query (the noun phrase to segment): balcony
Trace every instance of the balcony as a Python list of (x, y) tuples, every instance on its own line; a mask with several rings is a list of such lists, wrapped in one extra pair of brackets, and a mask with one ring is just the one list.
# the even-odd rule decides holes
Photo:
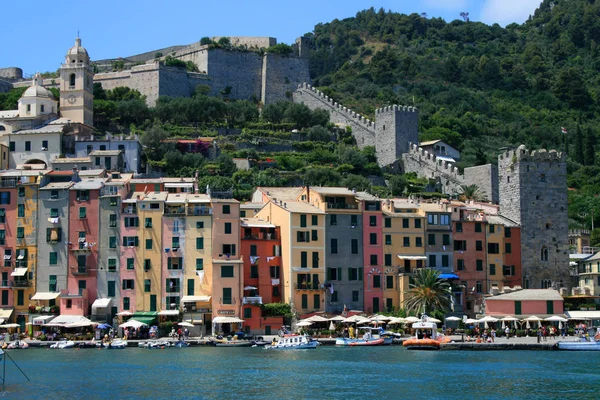
[(4, 280), (0, 281), (0, 287), (5, 288), (11, 287), (10, 283), (11, 282), (7, 280)]
[(194, 216), (205, 216), (212, 215), (212, 210), (211, 208), (201, 207), (188, 207), (187, 215)]
[(165, 209), (164, 214), (167, 215), (185, 215), (185, 206), (181, 206), (175, 207), (171, 206), (167, 206)]
[(330, 209), (334, 209), (339, 210), (343, 209), (354, 210), (358, 210), (358, 204), (344, 203), (327, 203), (327, 208)]
[(278, 240), (277, 235), (274, 231), (273, 233), (264, 233), (248, 234), (243, 237), (244, 240)]
[(262, 296), (254, 296), (250, 297), (243, 297), (243, 304), (250, 304), (259, 305), (263, 304), (262, 301)]
[(166, 293), (180, 293), (181, 289), (181, 287), (179, 286), (174, 286), (166, 288)]
[(219, 304), (228, 305), (232, 305), (236, 304), (236, 299), (234, 298), (229, 298), (225, 297), (227, 298), (220, 298), (219, 303)]
[(10, 286), (13, 287), (23, 288), (32, 286), (31, 285), (31, 284), (32, 283), (25, 279), (19, 279), (21, 280), (17, 280), (10, 282)]
[(137, 213), (137, 208), (135, 207), (125, 207), (122, 212), (123, 214), (128, 215), (136, 215)]
[(309, 283), (304, 283), (300, 282), (302, 283), (296, 283), (293, 287), (297, 290), (324, 290), (324, 287), (319, 283), (318, 282), (314, 283), (308, 282)]
[(19, 182), (19, 180), (15, 178), (2, 178), (0, 181), (0, 187), (5, 188), (15, 188), (16, 186)]
[(90, 274), (91, 269), (86, 266), (79, 266), (75, 267), (71, 267), (72, 274), (75, 276), (85, 276)]

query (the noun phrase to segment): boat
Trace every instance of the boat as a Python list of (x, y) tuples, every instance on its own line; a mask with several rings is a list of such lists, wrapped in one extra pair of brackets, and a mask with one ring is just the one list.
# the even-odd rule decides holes
[(71, 340), (68, 340), (64, 339), (60, 341), (51, 345), (50, 348), (55, 349), (67, 349), (75, 347), (75, 342)]
[(588, 340), (582, 337), (581, 341), (561, 341), (556, 344), (559, 350), (584, 351), (600, 351), (600, 338), (597, 334), (595, 339)]
[(442, 334), (438, 333), (436, 323), (429, 321), (428, 315), (423, 314), (421, 321), (413, 323), (412, 327), (415, 332), (414, 336), (404, 341), (403, 346), (410, 350), (439, 350), (441, 343), (445, 343), (450, 342), (450, 338)]
[(122, 349), (127, 348), (127, 341), (119, 339), (108, 342), (103, 343), (103, 347), (107, 349)]
[(366, 331), (361, 338), (347, 338), (341, 337), (337, 338), (335, 344), (338, 346), (366, 346), (389, 345), (393, 344), (393, 336), (384, 335), (382, 330), (380, 328), (372, 327), (361, 327), (357, 329)]
[(269, 345), (264, 346), (264, 349), (279, 350), (288, 350), (315, 349), (320, 343), (306, 335), (287, 334), (277, 340), (275, 338), (272, 343)]
[(174, 342), (169, 341), (165, 340), (158, 340), (154, 341), (149, 341), (142, 345), (140, 342), (139, 347), (143, 347), (149, 349), (163, 349), (167, 347), (174, 347)]
[(175, 342), (174, 347), (183, 348), (188, 347), (189, 345), (189, 343), (182, 340)]
[(232, 340), (228, 341), (227, 340), (223, 341), (217, 341), (215, 345), (218, 347), (248, 347), (252, 346), (252, 342), (243, 340)]
[(29, 348), (29, 344), (23, 341), (17, 340), (8, 344), (6, 348), (9, 349), (25, 349)]

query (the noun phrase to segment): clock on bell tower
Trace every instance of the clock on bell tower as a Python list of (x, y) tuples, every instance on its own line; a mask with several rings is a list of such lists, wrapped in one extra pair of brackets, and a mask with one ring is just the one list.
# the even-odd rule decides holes
[(81, 40), (78, 36), (75, 41), (75, 45), (69, 49), (65, 59), (65, 63), (60, 67), (60, 111), (61, 117), (69, 119), (73, 122), (93, 126), (93, 78), (94, 74), (90, 62), (89, 56), (86, 49), (81, 46)]

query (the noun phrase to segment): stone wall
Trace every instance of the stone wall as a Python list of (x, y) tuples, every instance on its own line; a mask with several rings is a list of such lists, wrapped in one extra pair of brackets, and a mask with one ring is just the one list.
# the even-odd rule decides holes
[(0, 78), (2, 78), (10, 80), (19, 80), (23, 79), (23, 72), (21, 68), (15, 67), (10, 67), (6, 68), (0, 68)]
[(418, 113), (415, 107), (394, 105), (380, 108), (376, 110), (376, 144), (378, 161), (380, 166), (392, 165), (406, 153), (409, 151), (410, 143), (418, 143)]
[(498, 158), (500, 210), (502, 214), (521, 225), (521, 254), (524, 285), (533, 288), (544, 288), (550, 285), (558, 287), (562, 285), (569, 286), (570, 279), (569, 272), (567, 194), (565, 153), (554, 151), (539, 150), (531, 152), (522, 144), (515, 150), (503, 152)]
[[(249, 48), (256, 48), (254, 49), (266, 48), (277, 45), (277, 39), (272, 37), (257, 37), (235, 36), (224, 36), (229, 39), (230, 43), (235, 46), (246, 46)], [(214, 42), (218, 42), (223, 36), (215, 36), (211, 38)]]
[(282, 100), (290, 100), (295, 88), (303, 82), (310, 82), (309, 69), (309, 60), (305, 58), (298, 58), (266, 53), (263, 57), (262, 71), (261, 94), (260, 98), (263, 104), (268, 104)]
[(480, 166), (468, 167), (464, 169), (464, 179), (467, 185), (474, 184), (478, 186), (480, 190), (484, 193), (487, 200), (497, 205), (499, 201), (498, 180), (498, 167), (492, 163)]

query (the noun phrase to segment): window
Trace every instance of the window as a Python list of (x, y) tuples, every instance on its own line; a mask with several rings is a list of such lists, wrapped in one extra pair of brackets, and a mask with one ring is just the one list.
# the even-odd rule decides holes
[(0, 204), (10, 204), (11, 202), (11, 198), (10, 200), (11, 195), (10, 192), (0, 192)]
[(410, 237), (403, 237), (403, 247), (410, 247)]
[(175, 236), (176, 237), (172, 237), (172, 242), (171, 247), (174, 249), (179, 249), (180, 246), (179, 237)]
[(358, 254), (358, 239), (351, 239), (351, 254)]
[(459, 271), (463, 271), (465, 268), (465, 264), (463, 259), (457, 259), (457, 270)]
[(402, 221), (402, 228), (406, 228), (405, 229), (409, 228), (409, 219), (407, 218), (403, 218)]
[(50, 252), (49, 255), (49, 265), (57, 265), (58, 256), (56, 255), (59, 253), (55, 252)]
[(25, 151), (31, 151), (31, 141), (25, 141)]
[(392, 245), (392, 235), (385, 235), (385, 245)]
[(8, 305), (9, 294), (8, 290), (2, 290), (2, 301), (1, 299), (2, 305)]
[(132, 279), (125, 279), (123, 280), (122, 281), (122, 289), (125, 290), (134, 290), (134, 280)]
[(491, 254), (499, 254), (499, 244), (497, 243), (488, 243), (488, 253)]
[(311, 218), (311, 223), (313, 226), (317, 226), (318, 224), (318, 216), (316, 215), (312, 215)]
[(337, 216), (336, 214), (332, 214), (331, 216), (330, 214), (330, 225), (337, 225)]
[(480, 240), (476, 241), (476, 251), (481, 251), (483, 250), (483, 246), (482, 241), (478, 241)]
[(483, 271), (483, 260), (478, 259), (477, 261), (476, 259), (476, 270), (479, 271)]
[(379, 275), (373, 275), (373, 288), (381, 288), (381, 276)]
[(416, 236), (416, 247), (421, 247), (423, 246), (422, 241), (422, 237), (418, 236), (417, 238)]
[(0, 230), (0, 246), (4, 246), (6, 243), (6, 231), (4, 230)]
[(450, 266), (449, 257), (449, 255), (442, 255), (441, 257), (442, 265), (440, 266), (445, 267), (446, 267)]
[(358, 226), (358, 216), (356, 215), (351, 215), (351, 226)]
[(387, 217), (385, 218), (384, 219), (384, 224), (385, 228), (391, 228), (392, 226), (392, 222), (391, 218)]
[(478, 293), (482, 293), (483, 289), (482, 288), (482, 283), (481, 281), (477, 281), (476, 284), (476, 292)]
[(199, 249), (204, 249), (204, 239), (203, 237), (200, 237), (196, 238), (196, 249), (201, 250)]
[(349, 268), (349, 275), (348, 280), (351, 281), (357, 281), (362, 280), (362, 268)]
[(258, 278), (259, 276), (258, 269), (258, 265), (251, 265), (250, 268), (250, 278)]
[(306, 294), (302, 294), (301, 299), (301, 308), (303, 309), (307, 309), (308, 307), (308, 295)]
[(225, 214), (231, 214), (231, 212), (230, 205), (223, 205), (222, 209), (222, 213)]
[[(152, 266), (151, 264), (151, 260), (149, 259), (144, 259), (144, 269), (145, 271), (149, 271), (150, 270)], [(169, 269), (171, 269), (170, 267)]]
[(196, 258), (196, 270), (199, 271), (203, 270), (203, 258)]
[(23, 198), (21, 197), (25, 197), (25, 188), (23, 187), (19, 187), (18, 190), (18, 197)]
[(4, 224), (6, 221), (6, 210), (3, 208), (1, 208), (0, 211), (0, 223)]
[(117, 225), (117, 215), (115, 214), (110, 214), (109, 217), (109, 227), (116, 227)]
[(233, 278), (234, 276), (234, 269), (233, 265), (223, 265), (225, 266), (221, 266), (221, 277), (224, 278)]
[(11, 152), (15, 152), (15, 143), (14, 141), (10, 141), (9, 146), (9, 151)]
[(230, 288), (223, 288), (222, 291), (222, 304), (229, 304), (229, 305), (233, 303), (232, 294), (232, 289)]
[(297, 231), (297, 242), (310, 242), (309, 231)]
[(110, 237), (109, 238), (109, 248), (114, 249), (117, 247), (117, 238), (116, 236), (112, 236)]
[(300, 217), (300, 227), (306, 227), (307, 225), (307, 216), (303, 214), (301, 214)]
[(462, 222), (456, 222), (456, 232), (463, 232), (463, 227)]
[(372, 228), (373, 227), (377, 226), (377, 217), (375, 216), (369, 216), (369, 224)]
[(358, 302), (359, 300), (359, 291), (352, 291), (352, 302)]
[(244, 308), (243, 313), (244, 320), (245, 319), (253, 318), (252, 317), (252, 309), (250, 308)]
[(514, 276), (515, 274), (515, 267), (514, 265), (510, 266), (504, 265), (503, 268), (503, 275), (506, 276)]
[(371, 256), (370, 254), (370, 265), (378, 265), (378, 256), (376, 254), (372, 254)]
[(457, 251), (466, 251), (467, 249), (467, 241), (465, 240), (455, 240), (454, 243), (454, 250)]
[(496, 265), (494, 264), (489, 264), (489, 274), (492, 275), (496, 275)]
[(475, 232), (482, 232), (482, 224), (478, 222), (476, 223), (475, 224)]
[[(43, 140), (42, 143), (42, 150), (47, 150), (48, 148), (48, 142), (47, 140)], [(44, 109), (43, 111), (44, 106), (42, 104), (42, 110), (41, 110), (43, 113)]]
[(317, 252), (312, 252), (312, 268), (319, 268), (319, 253)]
[(57, 286), (57, 275), (49, 275), (49, 292), (56, 292)]
[(204, 229), (204, 222), (202, 221), (197, 221), (196, 224), (196, 229)]
[(373, 245), (377, 245), (377, 234), (375, 233), (370, 233), (370, 244)]
[(313, 241), (317, 241), (318, 239), (318, 231), (316, 230), (312, 230), (311, 233), (311, 240)]
[(495, 233), (495, 226), (493, 225), (489, 225), (489, 233)]
[(18, 290), (17, 293), (17, 305), (19, 306), (23, 306), (24, 304), (24, 290)]
[(145, 249), (148, 250), (152, 250), (153, 246), (153, 240), (151, 239), (146, 239), (145, 244)]
[[(257, 245), (250, 245), (250, 256), (258, 256), (257, 247)], [(254, 262), (256, 262), (255, 260)]]
[(223, 254), (228, 255), (236, 255), (236, 245), (234, 244), (224, 244), (223, 247)]
[(81, 219), (86, 218), (86, 207), (79, 207), (79, 218)]
[(432, 268), (437, 266), (437, 259), (436, 255), (429, 255), (429, 267)]
[(392, 254), (385, 254), (384, 257), (384, 262), (385, 266), (392, 266)]
[(77, 192), (77, 201), (88, 201), (89, 199), (89, 191), (87, 190), (80, 190), (78, 191)]
[(428, 245), (435, 245), (435, 234), (428, 234)]
[(334, 281), (338, 280), (342, 280), (342, 268), (328, 268), (327, 271), (328, 280)]
[(509, 227), (505, 227), (504, 231), (504, 235), (506, 238), (510, 238), (511, 236), (511, 228)]
[(331, 254), (337, 254), (338, 252), (338, 243), (337, 239), (333, 238), (330, 241), (330, 246)]
[(128, 271), (129, 270), (133, 270), (134, 268), (134, 258), (127, 258), (127, 263), (126, 263)]
[(24, 227), (17, 227), (17, 238), (22, 239), (20, 238), (24, 238)]
[(394, 276), (392, 275), (387, 275), (386, 278), (386, 289), (393, 289), (394, 287)]
[(232, 227), (231, 223), (227, 222), (224, 225), (224, 233), (227, 234), (231, 234), (232, 232)]
[(415, 219), (414, 222), (414, 227), (417, 228), (421, 228), (421, 219)]
[(546, 175), (542, 173), (541, 175), (540, 173), (540, 182), (546, 182)]
[(548, 248), (544, 246), (541, 249), (540, 258), (541, 256), (541, 261), (548, 261)]
[(115, 297), (116, 293), (116, 282), (111, 280), (107, 282), (107, 296), (110, 297)]
[(138, 227), (139, 223), (139, 218), (137, 217), (125, 217), (124, 220), (124, 226), (127, 227)]
[(167, 266), (168, 270), (179, 270), (183, 269), (183, 257), (169, 257), (167, 260)]
[(22, 218), (25, 217), (25, 205), (23, 204), (18, 204), (18, 217)]
[(443, 234), (442, 237), (442, 244), (445, 246), (450, 245), (450, 235), (447, 234)]
[(505, 243), (505, 253), (510, 254), (512, 251), (512, 247), (511, 243)]
[(116, 268), (117, 262), (116, 258), (110, 258), (107, 260), (108, 270), (110, 272), (116, 272)]
[(153, 227), (152, 226), (152, 218), (145, 218), (145, 220), (144, 227), (149, 228)]

